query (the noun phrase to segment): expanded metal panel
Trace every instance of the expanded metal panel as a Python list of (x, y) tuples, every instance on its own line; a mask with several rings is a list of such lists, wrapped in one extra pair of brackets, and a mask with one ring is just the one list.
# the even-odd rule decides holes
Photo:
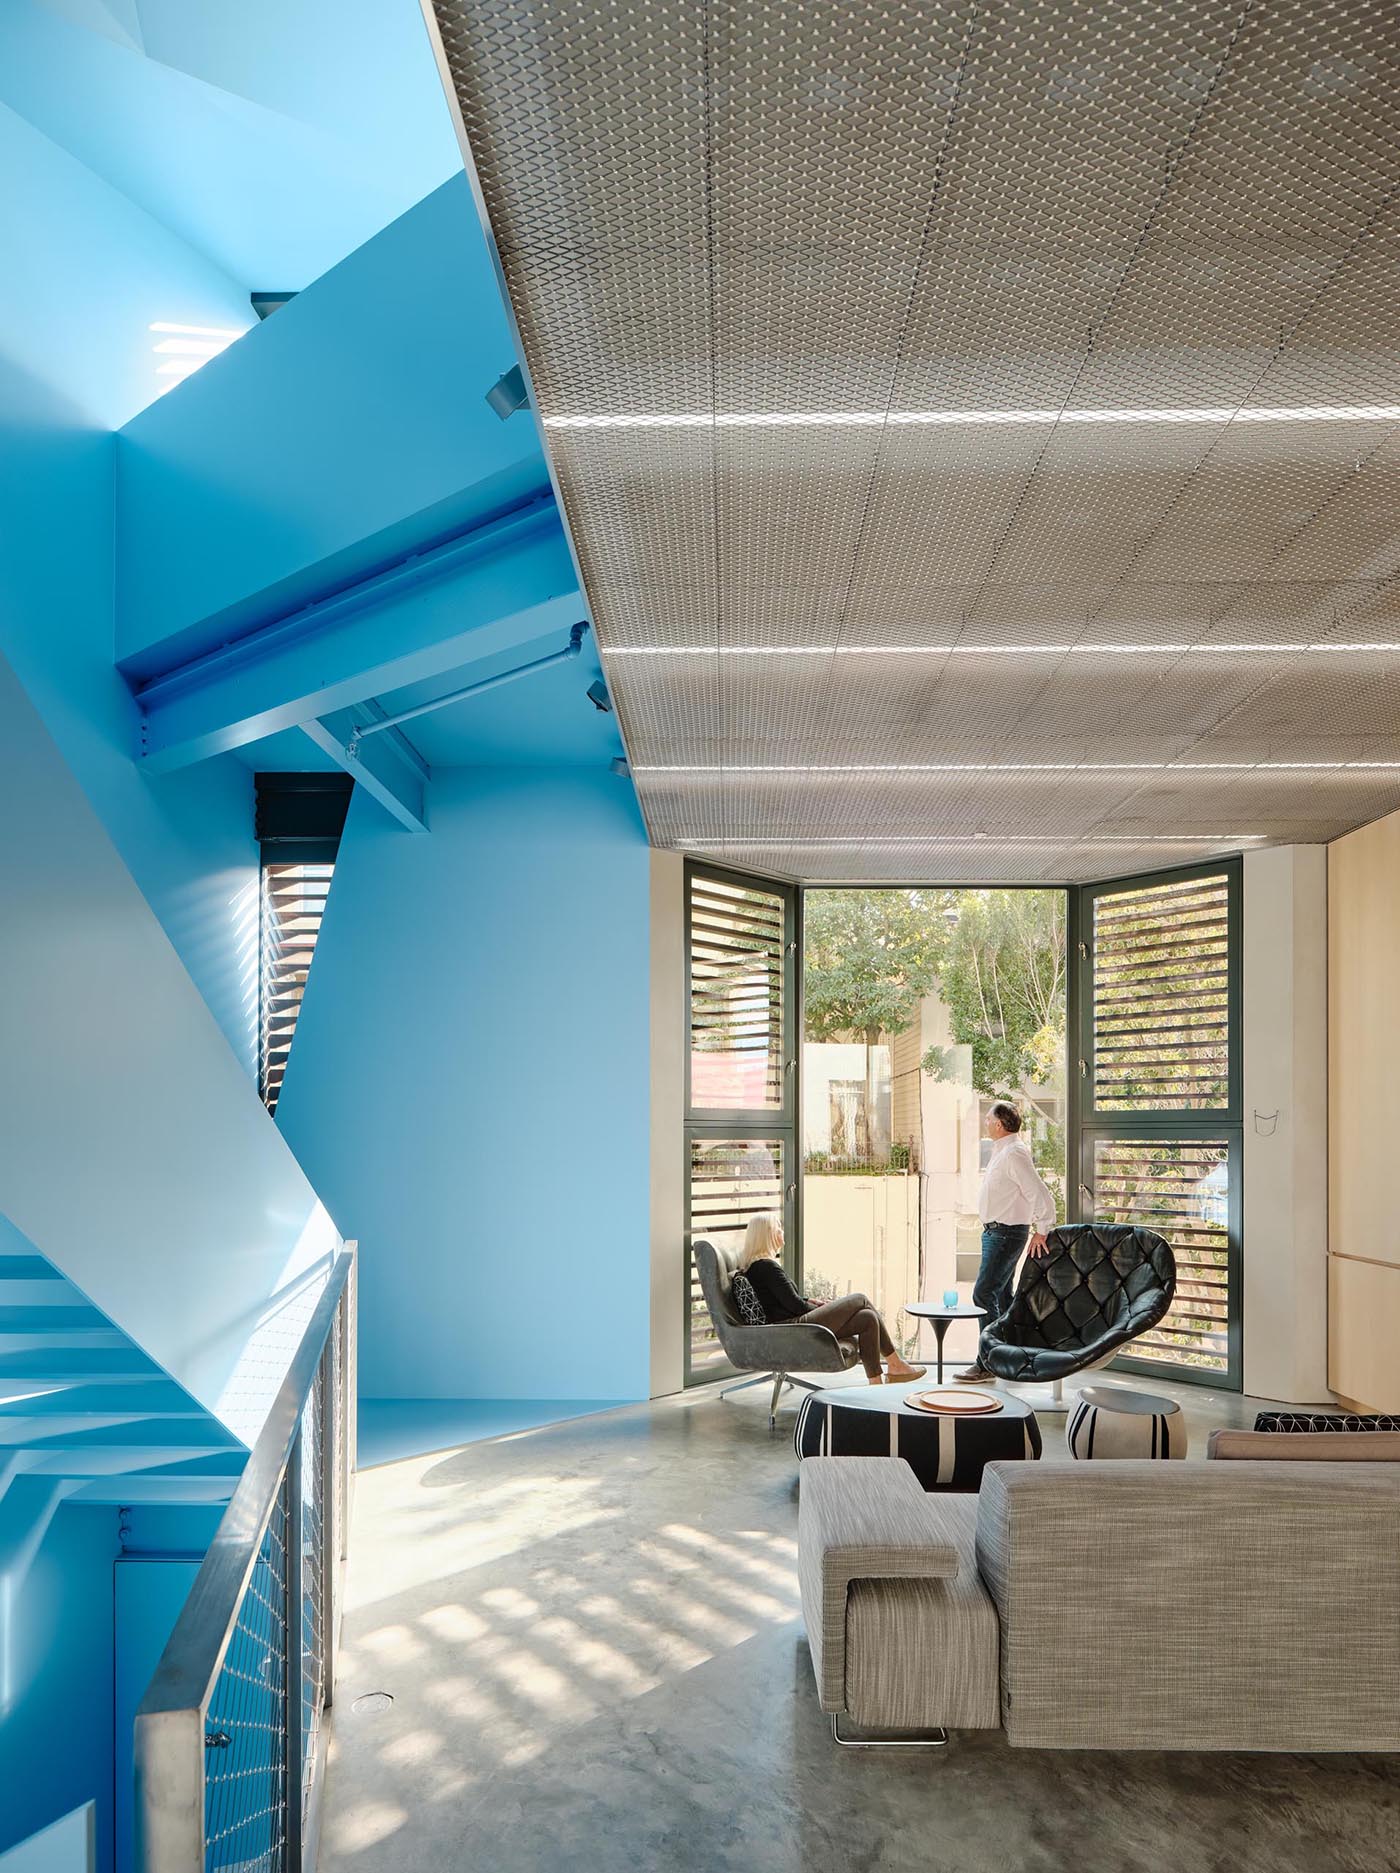
[(1132, 1342), (1132, 1359), (1208, 1372), (1226, 1373), (1230, 1363), (1230, 1326), (1232, 1317), (1230, 1228), (1231, 1184), (1229, 1140), (1101, 1137), (1093, 1138), (1094, 1221), (1146, 1225), (1164, 1236), (1174, 1249), (1178, 1284), (1171, 1308), (1158, 1326)]
[(208, 1706), (205, 1742), (205, 1873), (282, 1873), (286, 1864), (288, 1804), (284, 1740), (287, 1717), (286, 1640), (289, 1524), (284, 1486), (243, 1598), (225, 1661)]
[[(1151, 788), (1110, 763), (1167, 742), (1173, 763), (1398, 760), (1393, 695), (1400, 683), (1400, 484), (1400, 14), (1371, 0), (1166, 0), (1160, 5), (869, 0), (828, 8), (731, 0), (666, 7), (635, 0), (435, 0), (436, 17), (515, 309), (650, 832), (659, 843), (817, 878), (1077, 879), (1291, 838), (1324, 839), (1400, 805), (1400, 768), (1341, 771), (1300, 802), (1307, 781), (1212, 793), (1188, 773)], [(985, 763), (1014, 760), (1053, 739), (1083, 741), (1084, 784), (1040, 787), (1031, 838), (1010, 838), (990, 774), (948, 795), (914, 848), (902, 790), (866, 773), (759, 792), (736, 766), (875, 761), (895, 745), (928, 762), (957, 745)], [(946, 666), (911, 668), (909, 645), (953, 651)], [(825, 653), (817, 659), (731, 655), (756, 646)], [(1316, 657), (1319, 641), (1390, 645)], [(820, 846), (837, 824), (862, 850)], [(693, 764), (688, 787), (651, 767)], [(1047, 645), (1097, 647), (1047, 664)]]
[(1221, 876), (1170, 881), (1094, 897), (1090, 940), (1092, 953), (1093, 1105), (1099, 1111), (1218, 1110), (1230, 1105), (1230, 981), (1232, 960), (1229, 878)]

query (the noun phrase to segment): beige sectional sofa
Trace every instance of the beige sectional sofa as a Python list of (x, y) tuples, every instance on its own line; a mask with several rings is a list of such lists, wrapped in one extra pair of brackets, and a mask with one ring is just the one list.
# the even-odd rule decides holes
[(1003, 1727), (1012, 1745), (1043, 1748), (1400, 1751), (1400, 1465), (1369, 1462), (1054, 1463), (989, 1465), (978, 1497), (924, 1493), (906, 1464), (886, 1458), (809, 1458), (801, 1467), (799, 1562), (802, 1602), (822, 1709), (873, 1730)]

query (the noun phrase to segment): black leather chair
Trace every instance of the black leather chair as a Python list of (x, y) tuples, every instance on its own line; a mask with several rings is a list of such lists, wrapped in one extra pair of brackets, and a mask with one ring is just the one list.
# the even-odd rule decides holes
[(1175, 1258), (1169, 1242), (1152, 1230), (1128, 1225), (1067, 1223), (1047, 1233), (1047, 1254), (1025, 1260), (1008, 1312), (983, 1327), (978, 1360), (989, 1372), (1011, 1381), (1050, 1381), (1054, 1387), (1052, 1409), (1063, 1408), (1063, 1379), (1106, 1362), (1131, 1341), (1160, 1322), (1171, 1306), (1176, 1286)]

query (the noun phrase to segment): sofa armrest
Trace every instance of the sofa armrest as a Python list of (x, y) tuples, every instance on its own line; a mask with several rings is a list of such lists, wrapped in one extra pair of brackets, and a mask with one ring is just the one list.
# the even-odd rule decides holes
[(937, 1497), (926, 1495), (906, 1462), (884, 1457), (815, 1457), (805, 1460), (800, 1469), (799, 1532), (799, 1576), (803, 1613), (823, 1710), (845, 1709), (847, 1590), (853, 1579), (950, 1579), (959, 1572), (960, 1552), (955, 1530)]

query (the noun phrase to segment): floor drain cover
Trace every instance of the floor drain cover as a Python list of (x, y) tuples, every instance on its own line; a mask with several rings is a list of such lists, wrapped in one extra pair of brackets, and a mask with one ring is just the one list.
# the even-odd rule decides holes
[(392, 1705), (394, 1700), (392, 1694), (380, 1691), (362, 1695), (353, 1700), (351, 1708), (354, 1713), (378, 1714), (388, 1710)]

